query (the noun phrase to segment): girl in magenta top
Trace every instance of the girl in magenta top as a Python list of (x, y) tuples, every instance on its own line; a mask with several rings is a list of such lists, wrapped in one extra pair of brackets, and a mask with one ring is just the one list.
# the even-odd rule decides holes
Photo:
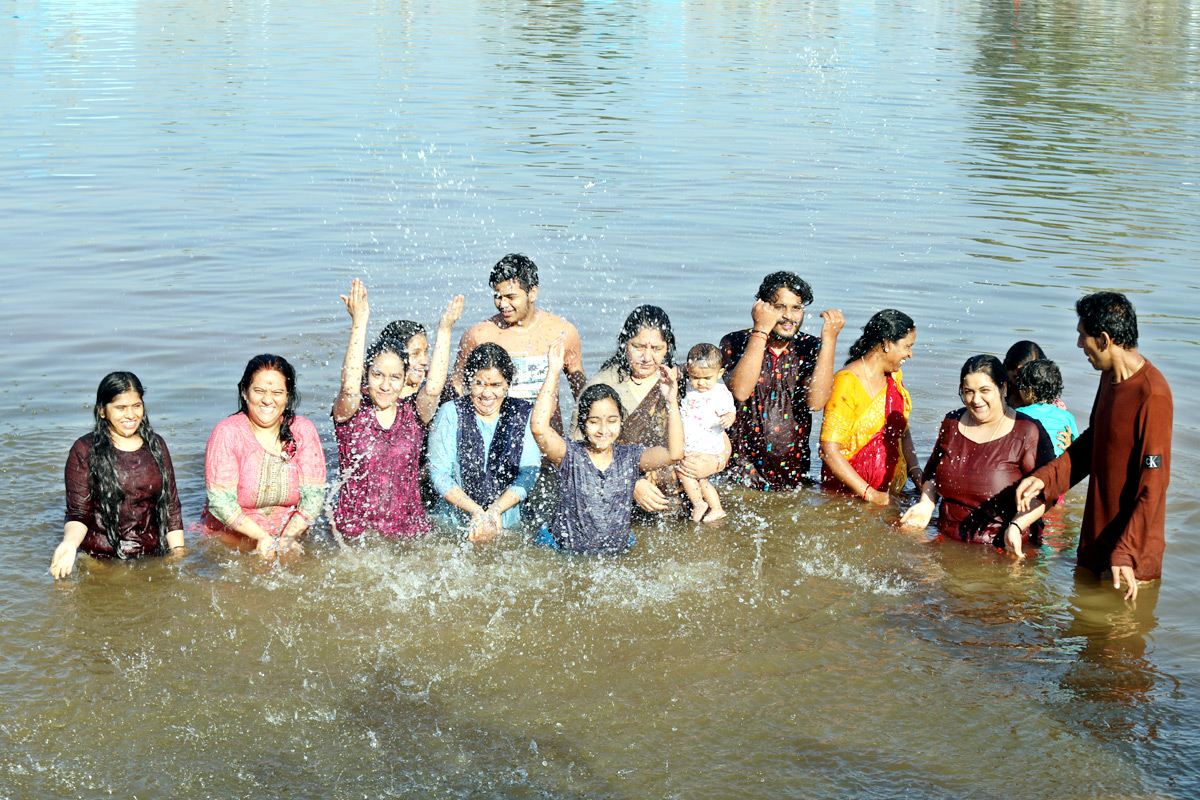
[(425, 535), (431, 527), (422, 504), (418, 482), (418, 466), (424, 431), (436, 409), (448, 372), (451, 329), (463, 312), (463, 296), (452, 299), (440, 320), (433, 356), (427, 362), (428, 376), (410, 356), (408, 343), (384, 336), (364, 353), (366, 328), (369, 316), (368, 294), (360, 279), (353, 280), (349, 296), (341, 296), (353, 321), (343, 366), (341, 388), (332, 408), (340, 470), (338, 496), (333, 515), (333, 533), (343, 539), (355, 539), (370, 530), (387, 537), (414, 538)]
[(278, 552), (303, 551), (298, 542), (320, 514), (324, 503), (326, 468), (321, 442), (313, 422), (294, 413), (299, 402), (293, 367), (281, 356), (262, 354), (250, 360), (239, 383), (239, 411), (216, 424), (209, 438), (205, 455), (206, 508), (203, 520), (206, 533), (221, 536), (229, 545), (241, 548), (250, 545), (265, 558), (274, 558)]
[(63, 538), (52, 557), (51, 574), (60, 579), (72, 572), (79, 549), (92, 556), (124, 559), (166, 553), (182, 554), (184, 546), (181, 511), (170, 456), (164, 441), (152, 430), (143, 405), (143, 387), (136, 375), (129, 372), (112, 372), (100, 381), (93, 410), (94, 429), (73, 444), (65, 467), (66, 513)]

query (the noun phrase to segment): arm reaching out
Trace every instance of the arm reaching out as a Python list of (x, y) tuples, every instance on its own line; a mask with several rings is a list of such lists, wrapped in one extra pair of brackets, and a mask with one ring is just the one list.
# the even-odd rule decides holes
[(835, 353), (837, 337), (845, 323), (842, 311), (830, 309), (822, 312), (820, 316), (823, 320), (821, 335), (821, 346), (814, 370), (808, 382), (807, 393), (807, 405), (810, 411), (821, 411), (832, 395)]
[(558, 380), (563, 368), (565, 349), (565, 343), (561, 338), (549, 347), (548, 354), (548, 368), (547, 375), (534, 403), (530, 419), (530, 428), (533, 436), (543, 454), (556, 466), (560, 464), (566, 452), (566, 444), (562, 436), (553, 430), (550, 423), (558, 398)]
[(428, 424), (436, 411), (448, 375), (452, 329), (463, 313), (464, 299), (463, 295), (456, 295), (448, 304), (439, 321), (434, 349), (425, 381), (415, 401), (416, 409), (423, 422)]
[(361, 391), (366, 330), (369, 314), (367, 292), (362, 281), (357, 278), (353, 280), (349, 295), (340, 295), (352, 320), (350, 336), (343, 363), (341, 386), (331, 412), (336, 423), (346, 422), (357, 412), (361, 403)]
[(684, 443), (683, 426), (678, 403), (679, 388), (677, 368), (661, 366), (660, 372), (659, 388), (668, 404), (667, 447), (656, 447), (643, 450), (639, 462), (639, 468), (644, 472), (668, 466), (681, 460), (684, 456)]

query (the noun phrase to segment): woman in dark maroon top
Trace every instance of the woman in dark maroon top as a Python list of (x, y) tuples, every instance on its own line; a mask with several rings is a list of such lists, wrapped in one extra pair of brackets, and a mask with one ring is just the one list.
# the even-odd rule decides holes
[(181, 510), (170, 457), (165, 443), (152, 429), (145, 415), (142, 384), (132, 372), (113, 372), (103, 378), (97, 390), (93, 432), (77, 440), (72, 447), (65, 467), (66, 515), (63, 539), (54, 552), (50, 569), (54, 578), (63, 578), (73, 570), (78, 549), (93, 556), (125, 559), (146, 555), (184, 552)]
[(1022, 477), (1053, 459), (1053, 446), (1039, 423), (1006, 405), (1007, 375), (1000, 361), (993, 356), (979, 355), (967, 360), (960, 374), (960, 393), (966, 407), (949, 413), (943, 421), (936, 442), (924, 472), (921, 500), (902, 515), (901, 524), (923, 528), (928, 525), (939, 496), (941, 501), (937, 524), (938, 533), (964, 541), (1003, 547), (1023, 559), (1023, 545), (1039, 545), (1043, 503), (1018, 516), (1016, 505), (1015, 487)]

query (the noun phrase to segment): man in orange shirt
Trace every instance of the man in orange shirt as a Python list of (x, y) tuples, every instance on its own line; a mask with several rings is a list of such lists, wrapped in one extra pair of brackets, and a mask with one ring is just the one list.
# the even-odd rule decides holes
[[(514, 361), (515, 375), (508, 392), (509, 396), (531, 400), (537, 396), (548, 370), (547, 352), (552, 344), (561, 338), (565, 341), (566, 349), (563, 369), (574, 396), (578, 396), (587, 381), (582, 365), (581, 341), (576, 328), (565, 319), (536, 307), (535, 303), (538, 296), (538, 275), (536, 263), (523, 254), (509, 254), (500, 260), (491, 271), (489, 278), (497, 314), (470, 327), (461, 338), (452, 377), (453, 390), (459, 395), (463, 393), (462, 369), (470, 352), (484, 342), (494, 342), (506, 350)], [(559, 419), (559, 411), (555, 409), (555, 419)], [(561, 420), (555, 426), (561, 432)]]
[(1136, 599), (1139, 582), (1160, 578), (1165, 541), (1165, 501), (1170, 473), (1170, 451), (1173, 422), (1173, 398), (1164, 376), (1137, 350), (1138, 334), (1134, 307), (1122, 293), (1102, 292), (1083, 297), (1076, 303), (1078, 343), (1089, 363), (1102, 373), (1088, 429), (1056, 459), (1030, 474), (1017, 485), (1018, 509), (1023, 512), (1040, 497), (1053, 499), (1090, 474), (1078, 549), (1078, 563), (1099, 574), (1111, 570), (1115, 589), (1125, 583), (1125, 599)]

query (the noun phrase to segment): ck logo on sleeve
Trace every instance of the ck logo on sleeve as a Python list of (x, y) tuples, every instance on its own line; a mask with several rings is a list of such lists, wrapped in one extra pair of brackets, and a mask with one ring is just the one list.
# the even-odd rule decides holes
[(1162, 467), (1162, 455), (1146, 455), (1144, 461), (1144, 467), (1148, 469), (1156, 469)]

